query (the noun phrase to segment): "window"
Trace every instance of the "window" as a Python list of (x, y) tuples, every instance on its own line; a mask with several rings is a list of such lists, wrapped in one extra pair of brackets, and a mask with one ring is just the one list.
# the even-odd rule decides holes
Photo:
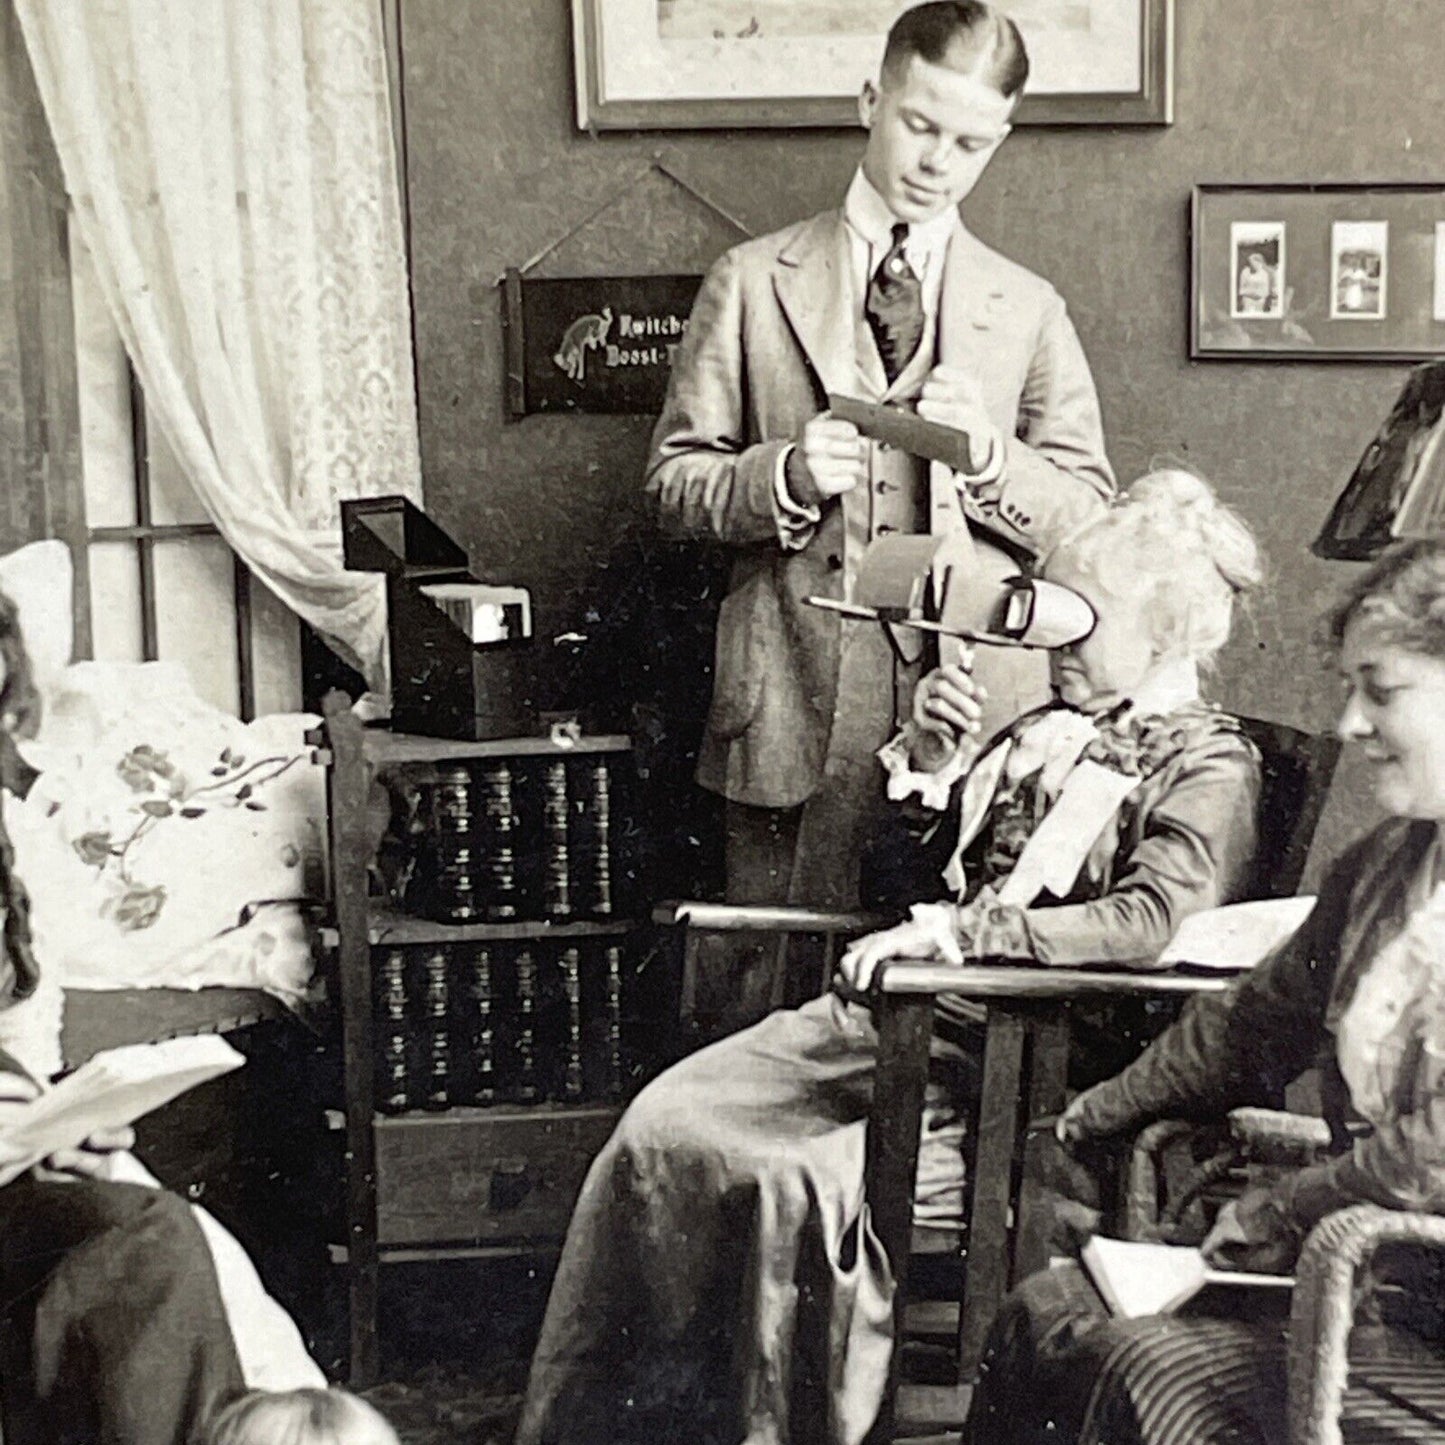
[(100, 660), (162, 660), (183, 663), (198, 693), (216, 706), (248, 720), (262, 714), (299, 708), (301, 688), (300, 628), (295, 616), (250, 574), (209, 521), (143, 396), (102, 296), (88, 256), (73, 229), (71, 266), (86, 532), (83, 585), (76, 586), (81, 648), (89, 638), (89, 655)]

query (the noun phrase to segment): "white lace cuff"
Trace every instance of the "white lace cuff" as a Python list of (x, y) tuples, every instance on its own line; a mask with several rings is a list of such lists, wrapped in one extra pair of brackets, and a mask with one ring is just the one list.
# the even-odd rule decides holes
[(774, 494), (780, 543), (786, 552), (801, 550), (812, 538), (821, 519), (820, 509), (816, 506), (805, 506), (795, 501), (788, 488), (786, 478), (786, 467), (794, 448), (791, 444), (779, 453), (774, 472)]
[(965, 496), (971, 495), (980, 500), (992, 500), (997, 493), (989, 490), (1002, 478), (1006, 462), (1006, 445), (1001, 433), (996, 429), (989, 434), (987, 455), (979, 468), (975, 473), (959, 471), (955, 472), (956, 485)]
[(968, 741), (961, 741), (943, 767), (935, 772), (916, 770), (912, 764), (912, 751), (915, 735), (914, 725), (910, 722), (876, 754), (888, 774), (887, 795), (891, 801), (901, 801), (916, 794), (926, 808), (940, 812), (946, 810), (953, 786), (968, 770), (977, 755), (976, 750)]
[(910, 918), (913, 924), (918, 927), (934, 950), (945, 962), (960, 966), (964, 963), (964, 956), (955, 923), (956, 911), (954, 905), (935, 903), (921, 903), (910, 906)]

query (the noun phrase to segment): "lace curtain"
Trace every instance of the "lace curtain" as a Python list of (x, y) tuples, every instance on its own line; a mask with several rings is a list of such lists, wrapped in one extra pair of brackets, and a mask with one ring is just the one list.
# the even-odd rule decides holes
[(376, 0), (15, 0), (78, 225), (142, 386), (194, 489), (227, 541), (260, 579), (378, 685), (384, 670), (385, 603), (378, 577), (344, 571), (339, 560), (338, 501), (393, 492), (420, 498), (420, 478), (406, 270), (380, 11)]

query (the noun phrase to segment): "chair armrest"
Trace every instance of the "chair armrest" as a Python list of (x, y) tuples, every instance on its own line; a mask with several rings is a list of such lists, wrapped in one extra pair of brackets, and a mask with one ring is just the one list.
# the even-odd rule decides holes
[(1339, 1418), (1349, 1372), (1348, 1349), (1358, 1275), (1381, 1245), (1407, 1241), (1445, 1249), (1445, 1216), (1392, 1210), (1364, 1203), (1341, 1210), (1321, 1220), (1305, 1242), (1298, 1264), (1289, 1331), (1288, 1384), (1290, 1445), (1343, 1445)]
[(1231, 1136), (1252, 1161), (1303, 1166), (1313, 1162), (1332, 1143), (1329, 1128), (1323, 1118), (1258, 1107), (1243, 1107), (1232, 1110), (1228, 1117)]
[(836, 933), (862, 934), (886, 927), (897, 920), (886, 915), (864, 912), (827, 911), (780, 905), (738, 905), (679, 900), (659, 902), (653, 909), (652, 921), (660, 925), (689, 927), (711, 932), (757, 932), (821, 934)]
[(1159, 1223), (1160, 1181), (1163, 1153), (1169, 1146), (1192, 1135), (1197, 1127), (1185, 1121), (1165, 1119), (1153, 1122), (1139, 1131), (1131, 1150), (1124, 1185), (1122, 1232), (1125, 1239), (1140, 1240), (1151, 1238)]
[(1113, 969), (1094, 971), (1079, 968), (1009, 963), (972, 963), (961, 966), (945, 963), (891, 959), (879, 969), (875, 987), (884, 994), (959, 994), (970, 997), (1020, 1000), (1077, 998), (1087, 996), (1153, 996), (1171, 994), (1190, 996), (1200, 993), (1225, 991), (1232, 979), (1217, 975), (1132, 972)]

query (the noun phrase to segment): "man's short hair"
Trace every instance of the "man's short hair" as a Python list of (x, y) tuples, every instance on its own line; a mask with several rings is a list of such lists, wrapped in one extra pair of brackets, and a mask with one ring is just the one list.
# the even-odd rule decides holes
[(971, 72), (976, 70), (1008, 100), (1022, 92), (1029, 73), (1028, 55), (1020, 32), (1009, 16), (983, 0), (930, 0), (902, 12), (889, 31), (882, 64), (883, 73), (892, 77), (900, 74), (914, 54), (927, 62)]

